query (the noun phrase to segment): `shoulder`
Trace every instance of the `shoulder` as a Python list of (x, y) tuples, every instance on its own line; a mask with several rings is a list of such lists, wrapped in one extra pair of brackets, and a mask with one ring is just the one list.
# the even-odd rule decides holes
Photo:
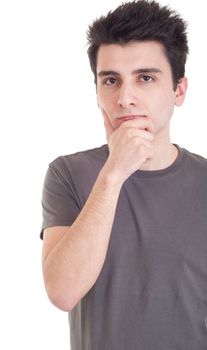
[(60, 156), (54, 160), (48, 166), (61, 177), (64, 179), (72, 178), (75, 179), (80, 179), (88, 177), (92, 178), (97, 176), (107, 159), (109, 154), (108, 149), (108, 145), (103, 145), (100, 147), (86, 150), (67, 155)]
[(207, 159), (204, 157), (198, 154), (194, 153), (191, 152), (185, 149), (183, 149), (184, 153), (185, 153), (186, 157), (190, 163), (197, 165), (199, 167), (207, 170)]
[(205, 157), (195, 153), (189, 151), (185, 149), (183, 149), (182, 148), (185, 159), (185, 163), (187, 167), (187, 170), (189, 175), (191, 174), (197, 177), (202, 177), (206, 182), (207, 176), (207, 160)]
[(65, 168), (73, 166), (83, 167), (88, 165), (88, 164), (92, 165), (101, 162), (105, 162), (108, 156), (108, 147), (107, 145), (103, 145), (103, 146), (96, 148), (86, 150), (77, 152), (72, 154), (60, 156), (58, 157), (50, 163), (50, 166), (53, 167), (57, 168), (62, 167), (60, 168), (65, 167)]

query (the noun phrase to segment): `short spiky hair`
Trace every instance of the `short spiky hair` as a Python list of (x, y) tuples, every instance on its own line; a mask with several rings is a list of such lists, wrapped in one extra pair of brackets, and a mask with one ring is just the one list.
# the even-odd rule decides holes
[(157, 1), (140, 0), (124, 3), (112, 11), (110, 11), (107, 15), (95, 20), (89, 27), (87, 34), (88, 44), (89, 44), (88, 53), (90, 64), (96, 80), (97, 53), (101, 44), (116, 44), (125, 45), (130, 42), (137, 41), (158, 41), (164, 46), (165, 53), (171, 67), (173, 79), (174, 89), (176, 89), (177, 84), (184, 75), (185, 73), (185, 67), (188, 51), (187, 35), (186, 31), (187, 25), (185, 21), (174, 11), (173, 11), (166, 6), (161, 6)]

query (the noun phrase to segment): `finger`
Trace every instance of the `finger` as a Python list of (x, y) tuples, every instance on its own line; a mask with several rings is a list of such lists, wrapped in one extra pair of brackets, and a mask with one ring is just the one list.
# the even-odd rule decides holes
[(139, 117), (131, 120), (124, 121), (121, 125), (121, 127), (132, 127), (141, 129), (152, 132), (154, 135), (155, 131), (155, 127), (153, 122), (151, 118), (147, 117)]
[(151, 141), (153, 141), (154, 137), (153, 133), (149, 131), (144, 129), (140, 129), (133, 127), (132, 127), (128, 130), (128, 134), (132, 137), (137, 137)]
[(104, 125), (106, 130), (106, 134), (107, 140), (107, 142), (114, 131), (114, 129), (110, 121), (108, 116), (104, 110), (102, 108), (101, 112), (102, 110), (102, 114), (104, 119)]

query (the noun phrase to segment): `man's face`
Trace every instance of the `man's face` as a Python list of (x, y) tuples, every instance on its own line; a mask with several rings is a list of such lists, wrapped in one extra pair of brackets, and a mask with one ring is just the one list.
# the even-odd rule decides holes
[(97, 59), (97, 94), (98, 104), (103, 114), (107, 115), (114, 129), (118, 128), (123, 121), (141, 116), (147, 116), (151, 118), (154, 124), (156, 134), (166, 135), (169, 131), (169, 127), (170, 121), (173, 111), (175, 105), (180, 106), (183, 102), (187, 86), (186, 78), (181, 79), (181, 81), (178, 85), (176, 91), (173, 90), (173, 83), (171, 69), (164, 52), (162, 45), (154, 41), (147, 41), (145, 42), (135, 42), (122, 46), (117, 44), (101, 45), (98, 52)]

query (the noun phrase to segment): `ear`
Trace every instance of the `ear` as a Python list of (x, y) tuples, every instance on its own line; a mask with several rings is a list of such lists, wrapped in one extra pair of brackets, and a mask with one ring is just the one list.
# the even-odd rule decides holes
[(188, 78), (184, 77), (180, 79), (177, 85), (177, 87), (175, 93), (175, 105), (177, 106), (181, 106), (183, 104), (185, 97), (187, 89), (188, 83), (187, 79)]

